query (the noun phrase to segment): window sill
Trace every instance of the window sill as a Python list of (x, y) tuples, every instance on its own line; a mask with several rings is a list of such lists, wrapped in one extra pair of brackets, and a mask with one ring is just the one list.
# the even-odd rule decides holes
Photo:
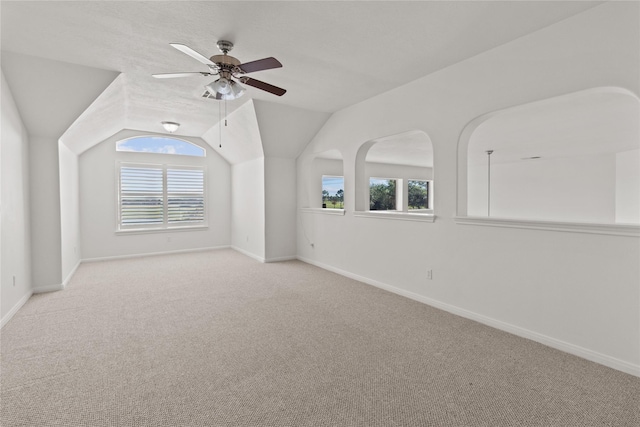
[(431, 213), (415, 213), (409, 212), (387, 211), (357, 211), (352, 214), (356, 217), (362, 217), (383, 219), (398, 220), (412, 221), (425, 222), (429, 222), (433, 223), (435, 220), (435, 216)]
[(197, 226), (185, 226), (181, 227), (161, 228), (136, 228), (120, 230), (116, 230), (114, 234), (118, 235), (148, 234), (159, 233), (175, 232), (196, 231), (203, 231), (208, 230), (209, 227), (206, 225), (199, 225)]
[(545, 221), (498, 218), (474, 217), (455, 217), (454, 219), (457, 224), (464, 225), (472, 225), (502, 227), (532, 229), (553, 231), (613, 235), (623, 236), (640, 237), (640, 225), (626, 224), (612, 224), (582, 223)]
[(322, 208), (301, 208), (301, 212), (306, 213), (318, 214), (329, 215), (338, 215), (342, 216), (346, 213), (344, 209)]

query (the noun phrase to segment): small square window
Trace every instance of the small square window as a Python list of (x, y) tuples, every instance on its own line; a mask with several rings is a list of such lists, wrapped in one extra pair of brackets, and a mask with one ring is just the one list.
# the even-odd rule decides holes
[(396, 189), (397, 181), (396, 179), (376, 178), (371, 177), (370, 180), (370, 210), (397, 210), (397, 204)]
[(344, 209), (344, 177), (340, 176), (328, 176), (322, 175), (322, 207), (329, 209)]
[(425, 209), (429, 209), (429, 182), (422, 180), (408, 180), (408, 210)]

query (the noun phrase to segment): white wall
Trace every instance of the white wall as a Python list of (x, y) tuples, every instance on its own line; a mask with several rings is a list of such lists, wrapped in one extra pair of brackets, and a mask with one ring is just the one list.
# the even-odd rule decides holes
[[(515, 163), (491, 163), (491, 217), (555, 221), (603, 223), (611, 223), (615, 221), (616, 165), (614, 153), (605, 155), (584, 155), (575, 157), (526, 160)], [(487, 165), (474, 165), (468, 167), (468, 216), (487, 216)]]
[[(298, 257), (307, 261), (554, 346), (640, 376), (640, 245), (636, 237), (462, 225), (456, 223), (458, 141), (464, 128), (473, 119), (487, 113), (593, 87), (614, 86), (640, 93), (640, 31), (637, 18), (640, 11), (637, 3), (609, 2), (425, 77), (404, 86), (338, 112), (331, 117), (298, 160), (299, 208), (311, 197), (304, 193), (311, 178), (307, 173), (315, 153), (339, 148), (345, 163), (345, 216), (299, 212)], [(355, 165), (359, 145), (376, 138), (421, 129), (429, 135), (434, 147), (435, 223), (354, 217)], [(427, 280), (427, 269), (433, 270), (433, 280)]]
[(265, 234), (265, 172), (264, 157), (237, 164), (232, 166), (231, 229), (232, 247), (261, 261), (266, 261)]
[(208, 200), (207, 204), (208, 218), (208, 229), (204, 230), (153, 232), (154, 233), (116, 233), (117, 221), (117, 185), (116, 166), (118, 159), (125, 161), (148, 163), (190, 164), (191, 159), (202, 160), (185, 156), (171, 156), (160, 154), (134, 153), (116, 153), (115, 148), (116, 141), (141, 134), (135, 131), (124, 130), (83, 153), (79, 159), (79, 177), (80, 223), (82, 260), (94, 259), (229, 246), (231, 241), (230, 224), (231, 177), (229, 164), (198, 138), (178, 137), (208, 148), (205, 161), (208, 177), (207, 184)]
[(59, 164), (60, 186), (60, 205), (61, 227), (61, 262), (63, 285), (70, 279), (70, 275), (74, 272), (80, 261), (80, 249), (79, 188), (79, 173), (78, 156), (74, 153), (63, 143), (59, 143)]
[(62, 289), (61, 246), (60, 186), (58, 142), (56, 138), (31, 136), (29, 142), (30, 163), (29, 163), (31, 246), (32, 278), (34, 292), (42, 292)]
[(265, 256), (267, 261), (274, 261), (295, 258), (296, 254), (296, 159), (267, 157), (264, 159), (265, 177)]
[(631, 150), (616, 154), (616, 176), (615, 180), (616, 184), (615, 199), (615, 221), (619, 223), (629, 223), (636, 224), (640, 223), (640, 150)]
[(0, 138), (0, 160), (1, 164), (0, 175), (0, 205), (1, 209), (0, 234), (0, 311), (1, 325), (5, 324), (30, 296), (32, 287), (30, 247), (29, 188), (29, 143), (26, 131), (3, 73), (1, 77)]

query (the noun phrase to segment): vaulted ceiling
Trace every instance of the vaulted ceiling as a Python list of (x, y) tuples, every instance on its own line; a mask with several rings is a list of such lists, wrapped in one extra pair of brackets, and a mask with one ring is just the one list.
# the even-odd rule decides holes
[[(266, 155), (295, 157), (328, 118), (334, 112), (488, 50), (598, 5), (602, 2), (387, 1), (327, 1), (295, 2), (249, 1), (172, 1), (154, 2), (76, 1), (1, 1), (2, 68), (29, 133), (59, 138), (64, 133), (64, 142), (79, 153), (123, 128), (152, 132), (163, 132), (159, 122), (166, 120), (181, 122), (180, 134), (201, 137), (213, 145), (219, 116), (226, 111), (229, 116), (250, 100)], [(199, 76), (166, 80), (153, 79), (150, 74), (187, 71), (207, 71), (206, 66), (169, 46), (173, 42), (184, 43), (207, 57), (219, 53), (215, 43), (221, 38), (235, 43), (232, 55), (245, 62), (274, 55), (284, 67), (258, 72), (252, 76), (288, 90), (281, 98), (248, 86), (243, 98), (225, 103), (200, 97), (204, 86), (215, 78)], [(228, 153), (227, 158), (234, 163), (233, 157), (239, 153)], [(243, 124), (240, 111), (236, 119)]]

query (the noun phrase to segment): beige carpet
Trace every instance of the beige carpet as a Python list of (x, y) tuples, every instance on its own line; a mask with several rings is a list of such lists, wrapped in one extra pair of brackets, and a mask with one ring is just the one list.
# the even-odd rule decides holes
[(229, 249), (197, 253), (82, 264), (65, 291), (34, 296), (1, 331), (1, 426), (483, 426), (640, 426), (640, 379), (563, 353), (297, 261), (262, 264)]

